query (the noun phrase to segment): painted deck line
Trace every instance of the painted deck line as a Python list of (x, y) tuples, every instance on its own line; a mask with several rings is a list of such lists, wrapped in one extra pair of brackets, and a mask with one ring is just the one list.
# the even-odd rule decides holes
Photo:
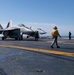
[(59, 51), (51, 50), (42, 49), (36, 48), (31, 48), (19, 46), (13, 46), (4, 44), (0, 44), (0, 46), (4, 47), (13, 48), (26, 50), (31, 51), (39, 52), (44, 53), (53, 54), (65, 56), (74, 57), (74, 53), (66, 52)]

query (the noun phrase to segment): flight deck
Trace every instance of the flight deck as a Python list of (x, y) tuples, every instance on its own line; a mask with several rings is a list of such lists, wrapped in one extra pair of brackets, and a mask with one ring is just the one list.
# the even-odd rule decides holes
[(52, 41), (51, 37), (50, 39), (39, 39), (39, 41), (34, 41), (34, 38), (29, 38), (31, 39), (27, 38), (29, 39), (19, 40), (21, 41), (17, 40), (17, 42), (15, 39), (11, 39), (1, 40), (0, 38), (0, 75), (73, 75), (74, 73), (74, 39), (70, 40), (66, 39), (62, 39), (62, 38), (58, 40), (58, 41), (60, 48), (56, 48), (56, 46), (54, 46), (53, 50), (50, 46), (50, 45)]

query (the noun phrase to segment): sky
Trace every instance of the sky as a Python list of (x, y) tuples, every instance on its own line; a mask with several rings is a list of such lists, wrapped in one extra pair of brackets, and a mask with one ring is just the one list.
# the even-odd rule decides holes
[(74, 36), (74, 0), (0, 0), (0, 21), (1, 25), (5, 28), (6, 27), (8, 22), (11, 20), (12, 20), (12, 26), (15, 26), (22, 23), (29, 27), (30, 27), (35, 30), (38, 28), (41, 28), (46, 31), (48, 36), (52, 35), (51, 34), (51, 32), (54, 26), (57, 26), (60, 34), (61, 36), (68, 35), (69, 31), (73, 32), (72, 33), (72, 36)]

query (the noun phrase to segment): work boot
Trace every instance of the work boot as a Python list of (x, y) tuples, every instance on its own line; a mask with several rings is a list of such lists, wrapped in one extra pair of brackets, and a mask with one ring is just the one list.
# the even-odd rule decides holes
[(53, 46), (49, 46), (52, 48), (53, 48)]
[(58, 45), (57, 48), (60, 48)]

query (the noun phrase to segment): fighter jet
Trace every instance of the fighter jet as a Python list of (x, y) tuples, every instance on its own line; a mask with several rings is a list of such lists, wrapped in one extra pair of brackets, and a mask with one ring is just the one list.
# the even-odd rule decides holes
[[(15, 40), (23, 40), (23, 34), (26, 34), (28, 39), (30, 36), (35, 37), (35, 32), (37, 31), (32, 30), (30, 26), (30, 28), (24, 25), (25, 24), (20, 24), (15, 27), (12, 27), (12, 21), (11, 21), (9, 22), (8, 22), (7, 26), (4, 30), (3, 28), (0, 23), (0, 34), (3, 34), (2, 40), (4, 40), (9, 37), (10, 38), (15, 38)], [(39, 28), (38, 27), (38, 32), (41, 34), (46, 34), (46, 32)]]

